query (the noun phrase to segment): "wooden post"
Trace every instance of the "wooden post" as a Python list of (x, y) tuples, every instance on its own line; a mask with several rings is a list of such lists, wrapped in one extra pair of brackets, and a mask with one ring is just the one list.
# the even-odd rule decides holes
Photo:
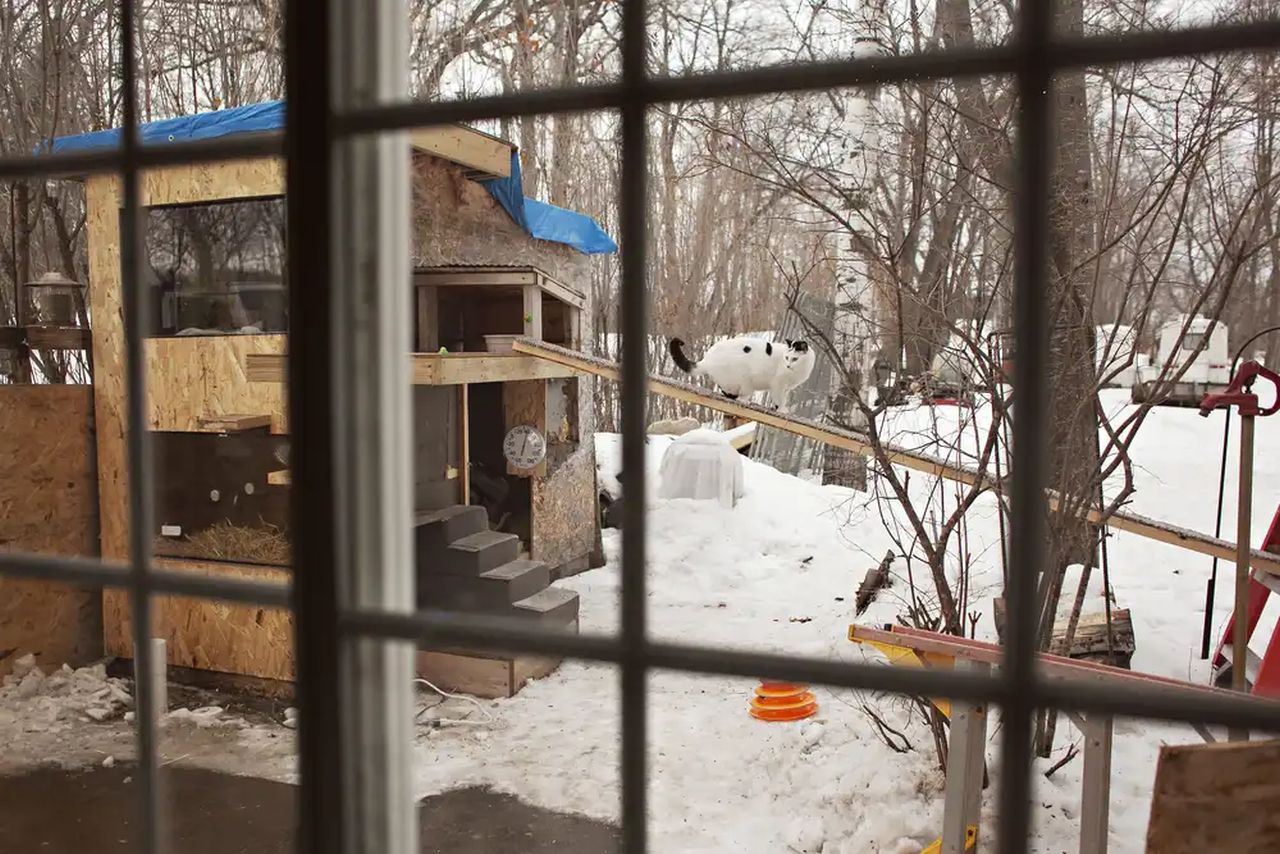
[(1105, 854), (1108, 846), (1109, 809), (1112, 752), (1113, 720), (1111, 716), (1091, 712), (1083, 718), (1084, 747), (1080, 847), (1081, 854)]
[(417, 294), (417, 337), (415, 343), (417, 352), (433, 353), (439, 351), (439, 331), (438, 287), (431, 285), (420, 285), (416, 288)]
[(465, 383), (459, 386), (460, 404), (459, 420), (460, 424), (460, 434), (461, 502), (464, 506), (470, 503), (469, 439), (469, 385)]
[[(982, 786), (985, 763), (986, 704), (957, 700), (951, 700), (951, 721), (946, 774), (941, 854), (964, 854), (967, 826), (979, 824)], [(989, 664), (969, 663), (966, 668), (963, 660), (957, 659), (955, 666), (981, 673), (989, 670)]]
[(582, 336), (582, 310), (574, 306), (567, 306), (568, 318), (568, 327), (567, 336), (570, 342), (568, 346), (572, 349), (577, 350), (581, 350), (584, 344)]
[(523, 315), (524, 321), (523, 332), (524, 336), (539, 340), (543, 339), (542, 290), (536, 285), (524, 285), (523, 290)]

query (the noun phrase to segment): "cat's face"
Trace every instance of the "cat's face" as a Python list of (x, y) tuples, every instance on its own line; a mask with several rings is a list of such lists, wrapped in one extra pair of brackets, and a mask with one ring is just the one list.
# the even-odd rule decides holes
[(791, 341), (785, 339), (786, 349), (783, 354), (783, 369), (792, 370), (806, 362), (812, 356), (808, 343), (802, 340)]

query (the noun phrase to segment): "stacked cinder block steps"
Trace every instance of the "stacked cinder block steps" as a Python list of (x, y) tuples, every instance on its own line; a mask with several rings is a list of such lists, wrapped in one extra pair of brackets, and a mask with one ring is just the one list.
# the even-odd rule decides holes
[[(563, 588), (550, 587), (549, 569), (540, 562), (521, 557), (521, 544), (517, 536), (489, 530), (486, 512), (481, 507), (458, 505), (418, 515), (415, 521), (416, 564), (419, 607), (518, 618), (546, 628), (578, 630), (579, 594)], [(559, 660), (538, 656), (492, 657), (446, 649), (425, 649), (418, 652), (418, 674), (442, 688), (487, 697), (506, 697), (515, 694), (528, 678), (538, 678), (554, 670)]]

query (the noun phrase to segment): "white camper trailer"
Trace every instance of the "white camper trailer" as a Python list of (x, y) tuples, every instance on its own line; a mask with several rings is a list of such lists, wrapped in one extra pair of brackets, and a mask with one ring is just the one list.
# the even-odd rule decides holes
[[(1223, 391), (1230, 381), (1230, 356), (1228, 350), (1228, 329), (1222, 322), (1213, 323), (1207, 318), (1196, 316), (1188, 322), (1185, 316), (1179, 316), (1162, 325), (1157, 332), (1155, 353), (1150, 363), (1139, 367), (1131, 395), (1133, 402), (1143, 402), (1157, 395), (1159, 404), (1197, 406), (1205, 394)], [(1168, 368), (1162, 383), (1161, 374), (1167, 364)]]

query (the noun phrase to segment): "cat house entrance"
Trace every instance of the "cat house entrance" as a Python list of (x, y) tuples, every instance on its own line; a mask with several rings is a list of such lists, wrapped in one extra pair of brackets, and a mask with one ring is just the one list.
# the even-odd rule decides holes
[(531, 541), (532, 527), (531, 483), (529, 477), (509, 473), (503, 447), (507, 431), (502, 383), (481, 383), (467, 386), (467, 409), (470, 483), (470, 504), (485, 507), (491, 529), (517, 535), (527, 548)]

